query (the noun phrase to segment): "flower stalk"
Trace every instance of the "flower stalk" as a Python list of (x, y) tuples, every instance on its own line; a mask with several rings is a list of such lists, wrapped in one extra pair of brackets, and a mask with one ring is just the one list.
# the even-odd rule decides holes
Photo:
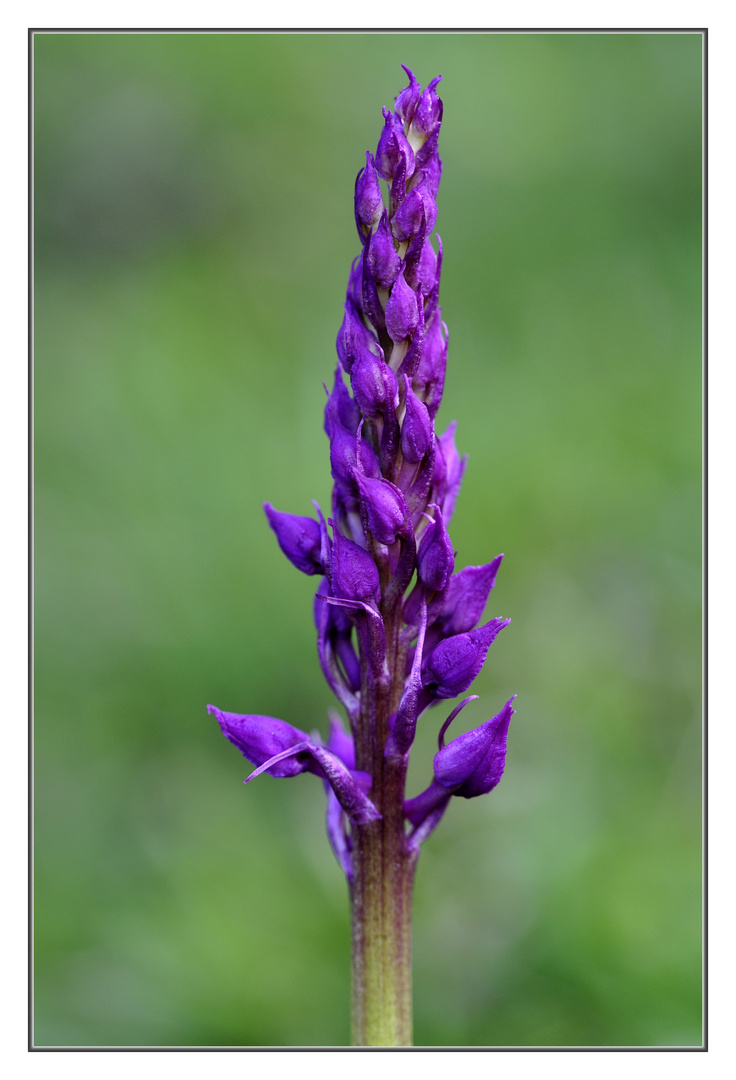
[(490, 645), (509, 620), (497, 618), (478, 626), (503, 557), (455, 572), (455, 555), (448, 529), (467, 462), (455, 450), (454, 423), (439, 437), (434, 427), (444, 388), (448, 338), (439, 303), (442, 245), (432, 241), (442, 163), (437, 149), (443, 111), (435, 78), (424, 90), (407, 67), (408, 85), (396, 99), (394, 111), (383, 110), (384, 124), (374, 156), (369, 153), (355, 183), (354, 212), (361, 249), (351, 269), (337, 345), (338, 364), (325, 407), (324, 427), (329, 439), (333, 494), (327, 521), (315, 502), (316, 517), (303, 517), (263, 507), (283, 553), (299, 571), (320, 577), (314, 604), (318, 654), (324, 677), (344, 711), (348, 729), (334, 713), (327, 741), (273, 717), (226, 713), (210, 705), (223, 733), (256, 768), (246, 782), (265, 772), (280, 779), (308, 771), (322, 779), (327, 794), (327, 835), (348, 884), (352, 919), (352, 1042), (358, 1046), (412, 1046), (411, 909), (414, 874), (421, 846), (439, 823), (453, 797), (474, 798), (495, 788), (504, 770), (511, 701), (496, 716), (445, 745), (447, 728), (474, 696), (466, 697), (441, 724), (431, 781), (422, 793), (406, 798), (406, 773), (418, 723), (428, 709), (465, 693), (481, 669)]

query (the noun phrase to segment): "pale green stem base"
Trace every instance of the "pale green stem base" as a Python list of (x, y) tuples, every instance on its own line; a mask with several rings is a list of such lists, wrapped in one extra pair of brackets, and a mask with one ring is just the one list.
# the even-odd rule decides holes
[(411, 925), (411, 902), (415, 860), (404, 851), (403, 820), (398, 834), (386, 818), (360, 830), (360, 835), (355, 837), (354, 861), (355, 880), (351, 895), (352, 913), (352, 1044), (358, 1046), (412, 1046)]

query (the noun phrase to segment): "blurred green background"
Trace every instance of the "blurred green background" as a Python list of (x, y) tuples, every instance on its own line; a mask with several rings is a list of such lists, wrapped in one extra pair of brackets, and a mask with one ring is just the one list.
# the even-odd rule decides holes
[[(349, 924), (346, 888), (324, 838), (322, 786), (310, 777), (241, 785), (250, 767), (222, 737), (204, 705), (271, 714), (324, 732), (330, 697), (317, 668), (311, 613), (314, 583), (286, 564), (260, 510), (264, 499), (298, 514), (329, 502), (329, 464), (321, 416), (349, 265), (358, 248), (352, 216), (353, 178), (380, 134), (381, 110), (406, 82), (398, 64), (409, 63), (423, 83), (442, 72), (444, 170), (438, 227), (445, 249), (442, 299), (451, 356), (440, 427), (457, 418), (459, 448), (471, 456), (452, 531), (460, 567), (507, 553), (487, 614), (514, 620), (492, 649), (464, 727), (477, 725), (518, 692), (504, 783), (487, 799), (456, 801), (420, 859), (415, 906), (415, 1013), (417, 1045), (698, 1045), (701, 1040), (700, 598), (701, 232), (701, 39), (698, 34), (318, 35), (39, 34), (35, 37), (36, 309), (35, 391), (36, 691), (35, 1017), (37, 1045), (340, 1045), (348, 1042)], [(412, 794), (427, 782), (439, 714), (424, 723), (410, 777)]]

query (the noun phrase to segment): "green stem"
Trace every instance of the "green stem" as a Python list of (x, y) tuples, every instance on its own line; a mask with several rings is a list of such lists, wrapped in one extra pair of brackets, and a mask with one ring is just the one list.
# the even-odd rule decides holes
[(411, 907), (414, 860), (405, 850), (403, 813), (399, 822), (392, 821), (392, 815), (385, 813), (383, 819), (356, 831), (353, 854), (355, 878), (351, 894), (352, 916), (353, 1046), (412, 1046), (411, 927)]
[(407, 850), (403, 810), (406, 769), (406, 759), (385, 760), (384, 751), (388, 730), (388, 718), (397, 708), (403, 684), (406, 651), (400, 644), (397, 624), (385, 619), (388, 650), (389, 678), (385, 687), (364, 685), (362, 736), (356, 743), (357, 767), (372, 773), (371, 797), (382, 815), (381, 820), (353, 830), (353, 856), (354, 880), (351, 890), (352, 940), (352, 1044), (360, 1046), (412, 1046), (411, 909), (415, 856)]

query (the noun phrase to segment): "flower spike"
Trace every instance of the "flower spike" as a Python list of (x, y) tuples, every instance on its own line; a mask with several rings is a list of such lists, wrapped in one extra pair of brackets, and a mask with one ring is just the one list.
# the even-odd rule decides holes
[[(468, 460), (456, 449), (454, 421), (439, 435), (435, 426), (446, 382), (449, 336), (439, 299), (444, 247), (435, 231), (442, 167), (439, 148), (444, 106), (437, 92), (440, 75), (423, 88), (411, 69), (402, 64), (408, 80), (384, 115), (374, 155), (368, 150), (355, 179), (352, 209), (360, 243), (349, 270), (336, 342), (337, 364), (324, 407), (323, 427), (328, 440), (332, 493), (326, 516), (314, 501), (316, 518), (284, 513), (265, 502), (264, 510), (282, 551), (296, 568), (320, 581), (312, 602), (319, 664), (328, 686), (343, 709), (347, 724), (331, 711), (327, 739), (270, 716), (229, 713), (208, 705), (224, 736), (254, 765), (246, 783), (265, 773), (280, 779), (308, 773), (320, 779), (326, 795), (325, 823), (328, 840), (350, 888), (355, 956), (355, 1045), (411, 1045), (409, 1014), (410, 899), (416, 859), (455, 797), (472, 798), (493, 791), (503, 775), (513, 698), (492, 719), (446, 743), (446, 734), (457, 716), (478, 695), (467, 695), (506, 619), (481, 620), (503, 556), (455, 571), (456, 553), (448, 531)], [(406, 799), (406, 772), (420, 723), (432, 727), (430, 707), (463, 696), (439, 729), (431, 779), (425, 791)], [(376, 971), (387, 997), (376, 1004)]]

